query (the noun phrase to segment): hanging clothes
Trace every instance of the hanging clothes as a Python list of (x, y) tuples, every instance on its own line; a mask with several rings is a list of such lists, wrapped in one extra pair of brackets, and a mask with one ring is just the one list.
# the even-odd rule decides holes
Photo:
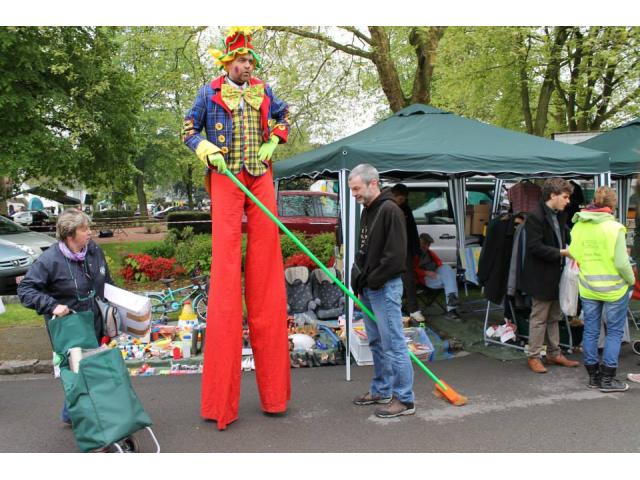
[(528, 180), (523, 180), (513, 186), (507, 191), (507, 195), (512, 207), (512, 212), (516, 213), (532, 211), (539, 203), (542, 199), (542, 192), (541, 187)]
[(484, 287), (484, 295), (487, 300), (497, 304), (501, 303), (506, 291), (515, 225), (513, 216), (505, 216), (491, 221), (487, 227), (487, 233), (480, 256), (478, 264), (478, 278), (480, 285)]

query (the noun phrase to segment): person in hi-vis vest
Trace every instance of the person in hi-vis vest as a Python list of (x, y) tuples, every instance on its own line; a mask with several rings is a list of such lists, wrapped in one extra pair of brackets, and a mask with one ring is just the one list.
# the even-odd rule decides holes
[[(595, 193), (593, 203), (583, 210), (575, 214), (569, 253), (578, 263), (580, 269), (579, 280), (579, 291), (584, 317), (583, 356), (585, 367), (589, 375), (588, 388), (598, 388), (603, 392), (618, 392), (628, 390), (628, 385), (615, 379), (624, 326), (626, 320), (629, 298), (628, 291), (635, 281), (626, 246), (626, 228), (614, 219), (613, 212), (617, 202), (616, 193), (609, 187), (599, 187)], [(598, 356), (598, 343), (603, 310), (606, 318), (606, 337), (601, 363)]]

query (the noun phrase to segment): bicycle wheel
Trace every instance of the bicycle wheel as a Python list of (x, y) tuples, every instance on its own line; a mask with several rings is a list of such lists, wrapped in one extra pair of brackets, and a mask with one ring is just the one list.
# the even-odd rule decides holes
[(200, 294), (194, 299), (193, 305), (194, 311), (195, 311), (200, 322), (206, 322), (207, 314), (207, 299), (204, 295)]
[(156, 323), (166, 321), (168, 311), (162, 295), (158, 294), (146, 294), (147, 298), (149, 298), (151, 303), (151, 309), (152, 321)]

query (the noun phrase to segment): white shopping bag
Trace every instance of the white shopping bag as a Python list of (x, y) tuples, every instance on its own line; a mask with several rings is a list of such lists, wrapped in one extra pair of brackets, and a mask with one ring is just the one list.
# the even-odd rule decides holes
[(559, 301), (562, 312), (568, 316), (575, 316), (577, 313), (579, 293), (579, 268), (576, 261), (569, 258), (562, 273), (559, 289)]
[(149, 343), (151, 324), (151, 307), (150, 298), (124, 290), (106, 283), (104, 294), (107, 301), (117, 308), (121, 321), (121, 326), (122, 332), (139, 338), (145, 343)]

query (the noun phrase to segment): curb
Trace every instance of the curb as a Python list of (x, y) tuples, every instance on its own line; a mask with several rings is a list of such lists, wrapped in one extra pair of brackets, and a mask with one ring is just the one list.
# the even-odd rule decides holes
[(53, 374), (53, 365), (51, 360), (43, 360), (31, 359), (29, 360), (18, 360), (4, 361), (0, 362), (0, 375), (29, 374), (29, 373), (36, 374)]

